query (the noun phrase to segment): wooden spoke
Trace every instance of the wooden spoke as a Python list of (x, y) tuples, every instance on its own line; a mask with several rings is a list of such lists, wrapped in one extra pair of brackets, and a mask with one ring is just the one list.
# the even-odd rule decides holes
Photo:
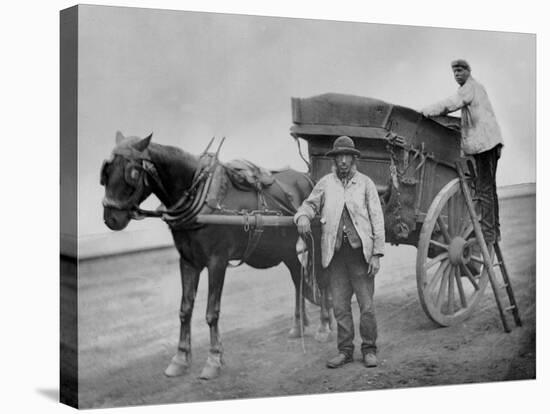
[(449, 273), (448, 282), (448, 309), (451, 314), (455, 313), (454, 312), (454, 283), (455, 267), (451, 266)]
[(461, 277), (460, 268), (457, 266), (455, 270), (455, 276), (461, 303), (462, 307), (465, 308), (467, 307), (467, 301), (465, 296), (464, 289), (462, 284)]
[(454, 231), (455, 229), (455, 236), (459, 236), (461, 234), (463, 223), (464, 213), (463, 204), (463, 200), (460, 193), (457, 193), (457, 195), (455, 195), (456, 200), (455, 201), (455, 219), (454, 217), (455, 226)]
[(435, 240), (431, 239), (430, 242), (432, 244), (443, 249), (448, 250), (448, 245), (441, 243)]
[(425, 272), (436, 264), (448, 258), (448, 252), (443, 252), (425, 264)]
[(446, 242), (446, 243), (450, 243), (451, 242), (451, 238), (450, 236), (447, 228), (440, 215), (437, 219), (437, 222), (440, 230), (443, 235)]
[(455, 235), (455, 218), (456, 220), (455, 213), (455, 196), (451, 196), (448, 201), (447, 207), (448, 211), (448, 230), (450, 235), (453, 236)]
[(458, 234), (459, 235), (463, 237), (465, 237), (464, 233), (468, 230), (470, 221), (465, 202), (463, 198), (461, 196), (460, 203), (460, 213), (459, 211), (460, 217), (460, 230)]
[(466, 276), (473, 286), (474, 286), (475, 290), (479, 290), (479, 287), (475, 279), (475, 278), (468, 267), (464, 265), (461, 266), (461, 267)]
[(463, 212), (461, 208), (461, 204), (460, 193), (457, 193), (449, 199), (449, 217), (448, 224), (450, 236), (454, 237), (461, 234), (460, 233), (462, 222), (462, 216)]
[(477, 263), (484, 265), (485, 263), (483, 259), (476, 256), (471, 255), (471, 260)]
[(471, 246), (472, 245), (477, 244), (477, 239), (474, 235), (474, 237), (466, 238), (467, 234), (465, 234), (464, 237), (469, 245)]
[(463, 225), (460, 235), (460, 236), (469, 241), (468, 235), (469, 236), (472, 232), (472, 228), (471, 230), (469, 220), (465, 219)]
[(429, 283), (426, 289), (427, 292), (431, 292), (431, 290), (435, 287), (450, 264), (451, 263), (447, 261), (447, 262), (441, 264), (439, 268), (437, 270), (432, 279)]
[(437, 309), (441, 309), (441, 303), (444, 296), (443, 292), (444, 293), (446, 289), (448, 278), (449, 280), (449, 267), (447, 267), (443, 273), (443, 277), (442, 278), (441, 283), (437, 297), (436, 301), (436, 305)]

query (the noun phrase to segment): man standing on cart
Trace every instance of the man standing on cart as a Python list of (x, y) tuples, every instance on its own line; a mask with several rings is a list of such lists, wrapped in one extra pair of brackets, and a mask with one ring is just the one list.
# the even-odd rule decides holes
[(457, 93), (447, 99), (425, 108), (421, 111), (425, 117), (444, 115), (461, 109), (462, 150), (465, 154), (473, 156), (477, 165), (476, 194), (480, 202), (481, 214), (481, 226), (486, 244), (490, 246), (500, 240), (499, 208), (496, 187), (496, 175), (497, 163), (500, 156), (503, 143), (501, 132), (485, 88), (471, 76), (471, 67), (465, 59), (459, 59), (451, 62), (452, 70), (456, 81), (460, 86)]
[(360, 333), (362, 341), (361, 348), (364, 366), (371, 367), (377, 366), (376, 352), (377, 326), (375, 317), (373, 297), (374, 291), (374, 279), (380, 267), (380, 258), (384, 253), (385, 236), (384, 231), (384, 217), (376, 187), (371, 179), (357, 170), (356, 160), (360, 153), (355, 147), (353, 140), (345, 135), (334, 140), (333, 149), (326, 154), (334, 158), (333, 172), (320, 179), (310, 195), (302, 204), (295, 215), (294, 220), (301, 236), (310, 233), (310, 220), (319, 214), (322, 226), (321, 248), (322, 264), (328, 273), (329, 282), (337, 326), (337, 337), (338, 355), (326, 362), (328, 368), (337, 368), (353, 361), (354, 340), (354, 326), (351, 307), (351, 297), (355, 294), (360, 310)]

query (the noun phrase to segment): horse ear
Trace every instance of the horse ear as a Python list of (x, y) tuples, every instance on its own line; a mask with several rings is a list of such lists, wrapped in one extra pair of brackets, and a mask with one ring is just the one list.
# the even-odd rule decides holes
[(144, 151), (148, 146), (152, 138), (152, 132), (150, 135), (145, 138), (142, 139), (133, 145), (134, 148), (140, 152)]
[(116, 143), (117, 145), (121, 143), (125, 138), (121, 132), (119, 131), (117, 131), (116, 134)]

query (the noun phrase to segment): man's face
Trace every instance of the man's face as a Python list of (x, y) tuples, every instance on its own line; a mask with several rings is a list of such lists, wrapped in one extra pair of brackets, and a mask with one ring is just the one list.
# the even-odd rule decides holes
[(464, 85), (464, 84), (470, 75), (470, 71), (467, 69), (460, 66), (455, 66), (454, 68), (453, 66), (453, 71), (454, 77), (456, 81), (460, 86)]
[(334, 160), (335, 162), (338, 175), (347, 175), (350, 171), (355, 162), (355, 157), (351, 154), (340, 154), (336, 155)]

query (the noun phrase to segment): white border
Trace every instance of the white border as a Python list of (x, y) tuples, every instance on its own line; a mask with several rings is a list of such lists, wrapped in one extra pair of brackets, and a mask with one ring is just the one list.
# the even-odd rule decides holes
[[(58, 94), (59, 62), (58, 41), (59, 10), (74, 4), (68, 1), (53, 0), (48, 2), (30, 1), (5, 3), (2, 7), (2, 93), (2, 201), (1, 206), (3, 251), (2, 258), (2, 362), (3, 396), (0, 403), (4, 412), (69, 412), (70, 408), (62, 406), (45, 396), (58, 388), (58, 294), (59, 209)], [(356, 2), (340, 0), (326, 5), (319, 2), (247, 1), (145, 1), (99, 1), (95, 4), (134, 6), (183, 10), (194, 10), (324, 19), (537, 33), (537, 132), (537, 211), (542, 212), (547, 196), (544, 186), (547, 168), (543, 162), (547, 145), (544, 141), (543, 116), (548, 90), (543, 78), (543, 68), (548, 68), (548, 30), (544, 3), (526, 0), (511, 3), (462, 0), (458, 2), (426, 1)], [(548, 329), (542, 330), (548, 307), (541, 300), (546, 291), (542, 276), (547, 267), (539, 259), (537, 284), (538, 330), (537, 381), (513, 383), (457, 386), (269, 399), (104, 410), (104, 412), (240, 412), (335, 412), (339, 411), (404, 412), (540, 412), (548, 385), (548, 365), (543, 353), (542, 340), (548, 340)], [(547, 249), (543, 238), (548, 220), (538, 213), (538, 257)]]

